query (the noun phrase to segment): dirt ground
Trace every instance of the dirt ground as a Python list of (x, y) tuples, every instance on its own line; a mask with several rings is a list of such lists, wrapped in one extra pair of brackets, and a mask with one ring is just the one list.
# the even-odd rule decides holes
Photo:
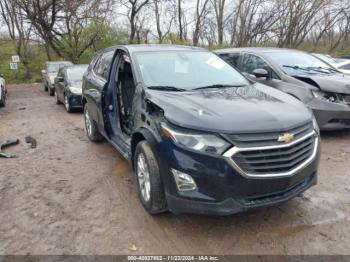
[[(188, 215), (175, 216), (169, 213), (154, 217), (147, 214), (140, 204), (137, 196), (134, 178), (127, 162), (108, 143), (96, 144), (89, 142), (85, 135), (82, 114), (78, 112), (71, 114), (66, 113), (62, 105), (56, 105), (53, 98), (43, 91), (42, 85), (10, 86), (7, 107), (0, 109), (0, 141), (19, 138), (22, 143), (6, 150), (19, 156), (15, 159), (0, 159), (0, 254), (203, 254), (350, 254), (350, 132), (322, 133), (322, 157), (319, 175), (319, 184), (307, 192), (302, 196), (280, 206), (227, 217), (215, 217)], [(37, 149), (31, 149), (24, 139), (28, 134), (37, 139), (38, 145)]]

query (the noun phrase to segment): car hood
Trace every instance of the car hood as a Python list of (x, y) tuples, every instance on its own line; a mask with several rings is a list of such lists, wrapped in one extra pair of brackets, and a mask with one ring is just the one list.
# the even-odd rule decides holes
[(224, 133), (251, 133), (271, 131), (281, 131), (295, 127), (312, 120), (312, 113), (298, 100), (286, 94), (272, 88), (257, 83), (253, 85), (245, 87), (212, 89), (181, 92), (170, 92), (151, 90), (147, 90), (147, 99), (163, 109), (165, 118), (170, 122), (176, 125), (191, 129)]
[(71, 81), (70, 80), (69, 85), (73, 87), (80, 88), (82, 89), (83, 82), (81, 81)]
[(293, 76), (296, 78), (302, 81), (317, 87), (323, 91), (339, 93), (348, 94), (350, 94), (350, 76), (339, 73), (335, 74), (327, 74), (323, 75), (319, 74), (311, 75), (301, 75)]

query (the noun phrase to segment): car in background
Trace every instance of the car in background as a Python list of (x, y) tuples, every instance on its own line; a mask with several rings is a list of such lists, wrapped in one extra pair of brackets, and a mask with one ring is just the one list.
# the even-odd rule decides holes
[(297, 50), (273, 48), (234, 48), (215, 51), (218, 55), (239, 70), (251, 80), (257, 82), (270, 86), (289, 94), (304, 102), (308, 107), (312, 109), (321, 130), (336, 130), (350, 128), (350, 77), (343, 74), (328, 64), (315, 57), (310, 54)]
[(56, 104), (60, 104), (63, 103), (67, 112), (69, 113), (76, 109), (82, 109), (82, 78), (88, 67), (88, 65), (76, 65), (72, 66), (63, 67), (59, 70), (54, 84), (55, 90), (55, 94)]
[(49, 95), (52, 96), (54, 95), (54, 81), (60, 68), (64, 67), (65, 66), (72, 66), (73, 64), (72, 62), (66, 61), (56, 61), (54, 62), (46, 62), (46, 63), (43, 70), (42, 71), (42, 75), (44, 86), (44, 90), (47, 91), (48, 91)]
[(313, 53), (314, 56), (329, 64), (342, 73), (349, 75), (350, 75), (350, 60), (346, 59), (334, 58), (329, 55), (328, 55)]
[(335, 66), (339, 71), (345, 74), (350, 75), (350, 60), (346, 59), (345, 59), (342, 61), (338, 62)]
[(174, 213), (192, 213), (226, 215), (278, 204), (290, 200), (316, 184), (320, 149), (319, 144), (319, 130), (311, 111), (300, 101), (284, 93), (267, 86), (250, 81), (213, 53), (201, 48), (165, 45), (125, 45), (102, 50), (95, 55), (83, 79), (83, 98), (86, 132), (90, 141), (100, 141), (104, 138), (116, 148), (130, 163), (135, 173), (140, 201), (145, 209), (152, 215), (169, 210)]
[(6, 82), (4, 78), (4, 75), (2, 74), (0, 74), (0, 107), (4, 107), (6, 104), (7, 89), (6, 88)]

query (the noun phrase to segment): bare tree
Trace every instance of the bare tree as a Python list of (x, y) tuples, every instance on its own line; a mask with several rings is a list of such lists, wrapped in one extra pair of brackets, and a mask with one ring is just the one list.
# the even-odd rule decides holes
[(225, 7), (226, 0), (211, 0), (212, 3), (214, 8), (216, 21), (217, 25), (218, 43), (220, 45), (224, 44), (223, 43), (224, 35), (224, 27), (225, 19), (224, 15)]
[(134, 43), (135, 39), (136, 32), (137, 28), (137, 17), (139, 13), (144, 7), (150, 3), (150, 0), (129, 0), (125, 1), (122, 1), (122, 3), (127, 9), (127, 16), (129, 21), (130, 27), (130, 32), (129, 43)]
[(68, 58), (75, 62), (79, 59), (86, 50), (93, 45), (98, 38), (99, 33), (98, 29), (86, 36), (85, 28), (94, 23), (100, 23), (104, 21), (111, 9), (112, 0), (106, 0), (102, 2), (98, 0), (77, 0), (73, 1), (67, 0), (53, 0), (49, 1), (33, 0), (28, 2), (27, 0), (12, 0), (16, 3), (33, 26), (38, 34), (50, 48), (52, 48), (57, 55)]
[[(157, 33), (158, 43), (162, 44), (165, 38), (169, 35), (172, 25), (172, 24), (175, 19), (174, 15), (172, 14), (171, 10), (167, 5), (168, 0), (153, 0), (154, 2), (154, 8), (156, 23), (156, 27)], [(162, 18), (164, 18), (163, 17), (168, 19), (165, 23)], [(164, 24), (164, 26), (161, 25)]]
[(208, 13), (207, 7), (209, 0), (205, 0), (201, 1), (202, 0), (196, 0), (195, 15), (194, 29), (193, 36), (193, 45), (196, 46), (197, 46), (199, 41), (200, 35), (203, 25), (204, 19)]

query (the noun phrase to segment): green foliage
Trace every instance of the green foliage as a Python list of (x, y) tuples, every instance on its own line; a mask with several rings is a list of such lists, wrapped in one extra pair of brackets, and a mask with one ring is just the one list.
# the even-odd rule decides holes
[(4, 74), (7, 84), (19, 83), (28, 82), (33, 82), (40, 81), (41, 77), (41, 71), (46, 59), (45, 49), (41, 46), (36, 43), (32, 43), (29, 49), (29, 54), (30, 61), (29, 70), (31, 77), (28, 81), (26, 78), (26, 71), (23, 63), (18, 63), (18, 70), (10, 70), (10, 64), (12, 61), (12, 56), (16, 55), (15, 46), (14, 42), (3, 37), (0, 41), (0, 73)]
[(94, 54), (98, 51), (115, 45), (124, 44), (128, 43), (129, 37), (128, 32), (121, 30), (117, 27), (111, 26), (105, 23), (93, 23), (86, 27), (83, 33), (83, 37), (89, 38), (93, 36), (97, 31), (98, 33), (97, 37), (92, 46), (84, 52), (84, 53), (78, 60), (79, 63), (90, 63), (91, 60)]

